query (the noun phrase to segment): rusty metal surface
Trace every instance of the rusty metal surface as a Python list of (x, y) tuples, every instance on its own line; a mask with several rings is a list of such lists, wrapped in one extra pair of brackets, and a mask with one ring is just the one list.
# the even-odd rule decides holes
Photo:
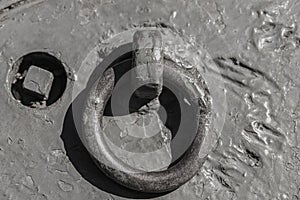
[[(95, 0), (87, 1), (29, 0), (18, 1), (0, 0), (0, 128), (0, 199), (45, 200), (80, 199), (124, 199), (149, 198), (165, 200), (176, 199), (300, 199), (299, 159), (300, 155), (299, 134), (299, 76), (299, 12), (300, 6), (297, 0), (270, 1), (234, 0), (216, 0), (212, 1), (200, 0), (185, 1), (163, 0), (146, 1), (142, 0)], [(90, 80), (88, 78), (97, 66), (105, 60), (112, 50), (118, 48), (124, 38), (117, 38), (117, 34), (144, 27), (155, 27), (167, 29), (184, 39), (184, 43), (168, 47), (183, 57), (188, 57), (191, 51), (188, 46), (197, 47), (205, 64), (204, 71), (210, 74), (213, 79), (208, 79), (207, 85), (215, 90), (210, 89), (214, 101), (213, 110), (225, 120), (224, 126), (217, 127), (215, 132), (221, 134), (216, 147), (197, 175), (192, 180), (173, 192), (156, 195), (131, 191), (117, 184), (100, 172), (87, 152), (80, 143), (80, 139), (72, 135), (77, 130), (71, 122), (72, 110), (69, 106)], [(56, 57), (63, 63), (67, 76), (67, 85), (61, 98), (49, 106), (25, 106), (15, 99), (11, 91), (11, 85), (15, 63), (23, 56), (31, 52), (46, 52)], [(226, 93), (226, 101), (218, 97), (217, 88)], [(218, 70), (210, 67), (210, 60), (214, 60)], [(100, 76), (96, 73), (90, 78), (96, 80)], [(105, 43), (113, 37), (115, 43)]]

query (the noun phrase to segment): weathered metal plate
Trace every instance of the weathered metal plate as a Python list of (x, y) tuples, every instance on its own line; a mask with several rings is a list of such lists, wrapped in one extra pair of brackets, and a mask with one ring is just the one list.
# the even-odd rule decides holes
[[(299, 103), (300, 92), (299, 47), (299, 13), (300, 5), (297, 0), (283, 1), (229, 0), (193, 0), (189, 1), (175, 0), (156, 0), (152, 1), (136, 0), (71, 0), (26, 0), (16, 1), (0, 0), (0, 136), (0, 199), (41, 199), (45, 200), (80, 199), (120, 199), (149, 198), (165, 200), (178, 199), (300, 199), (300, 186)], [(205, 46), (210, 58), (214, 59), (220, 71), (216, 73), (210, 68), (205, 69), (215, 77), (222, 77), (226, 93), (226, 113), (216, 113), (225, 116), (225, 121), (218, 144), (197, 176), (176, 191), (162, 195), (145, 194), (128, 190), (116, 184), (98, 170), (77, 137), (71, 137), (76, 130), (70, 122), (72, 95), (77, 94), (73, 87), (74, 83), (85, 86), (87, 74), (105, 58), (105, 52), (99, 52), (99, 56), (91, 56), (85, 70), (80, 67), (96, 46), (122, 32), (144, 26), (154, 26), (172, 29), (189, 39), (189, 44)], [(44, 108), (30, 108), (16, 101), (11, 92), (10, 76), (14, 63), (25, 54), (38, 51), (50, 53), (61, 60), (69, 77), (63, 96), (53, 104)], [(184, 53), (182, 46), (178, 46), (178, 52)]]

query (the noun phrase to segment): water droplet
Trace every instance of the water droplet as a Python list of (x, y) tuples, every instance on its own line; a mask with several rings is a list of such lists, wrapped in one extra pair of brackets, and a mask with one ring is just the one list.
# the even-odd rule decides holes
[(177, 15), (177, 11), (173, 11), (170, 16), (170, 20), (171, 20), (175, 19)]
[(34, 186), (34, 182), (31, 176), (27, 176), (23, 178), (22, 177), (21, 183), (25, 186), (31, 189), (32, 189), (36, 188)]
[(61, 180), (58, 182), (58, 185), (61, 190), (65, 192), (69, 192), (73, 190), (74, 189), (72, 184), (71, 186), (71, 184)]
[(10, 145), (14, 144), (13, 143), (13, 141), (11, 137), (8, 137), (7, 139), (7, 143)]
[(128, 134), (128, 132), (126, 128), (125, 130), (120, 132), (120, 138), (123, 138), (127, 136)]
[(67, 167), (66, 164), (68, 161), (68, 160), (65, 154), (62, 150), (53, 150), (49, 156), (48, 154), (47, 160), (49, 164), (48, 167), (49, 172), (59, 171), (60, 172), (65, 172), (67, 171)]
[(191, 106), (191, 103), (185, 98), (184, 97), (184, 102), (190, 106)]
[(95, 106), (96, 105), (100, 103), (101, 101), (101, 100), (98, 96), (94, 101)]

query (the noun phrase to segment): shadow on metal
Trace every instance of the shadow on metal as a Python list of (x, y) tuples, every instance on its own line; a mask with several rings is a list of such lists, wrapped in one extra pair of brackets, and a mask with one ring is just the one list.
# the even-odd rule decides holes
[[(108, 177), (97, 167), (92, 158), (86, 149), (83, 145), (78, 135), (77, 128), (76, 130), (72, 109), (73, 103), (69, 108), (65, 117), (64, 122), (63, 130), (61, 136), (62, 140), (63, 140), (67, 155), (72, 164), (81, 175), (84, 179), (99, 189), (106, 192), (119, 196), (128, 198), (139, 199), (148, 199), (163, 196), (168, 193), (155, 194), (149, 193), (144, 193), (128, 189), (125, 187), (120, 185)], [(83, 92), (78, 98), (86, 96)]]

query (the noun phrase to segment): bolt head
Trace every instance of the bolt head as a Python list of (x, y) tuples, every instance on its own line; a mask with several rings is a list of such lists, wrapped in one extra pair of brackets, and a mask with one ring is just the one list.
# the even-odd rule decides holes
[(32, 65), (33, 66), (30, 66), (24, 80), (23, 85), (24, 88), (43, 96), (44, 96), (45, 99), (43, 100), (47, 100), (49, 96), (51, 89), (54, 77), (52, 73), (51, 72), (36, 66)]

